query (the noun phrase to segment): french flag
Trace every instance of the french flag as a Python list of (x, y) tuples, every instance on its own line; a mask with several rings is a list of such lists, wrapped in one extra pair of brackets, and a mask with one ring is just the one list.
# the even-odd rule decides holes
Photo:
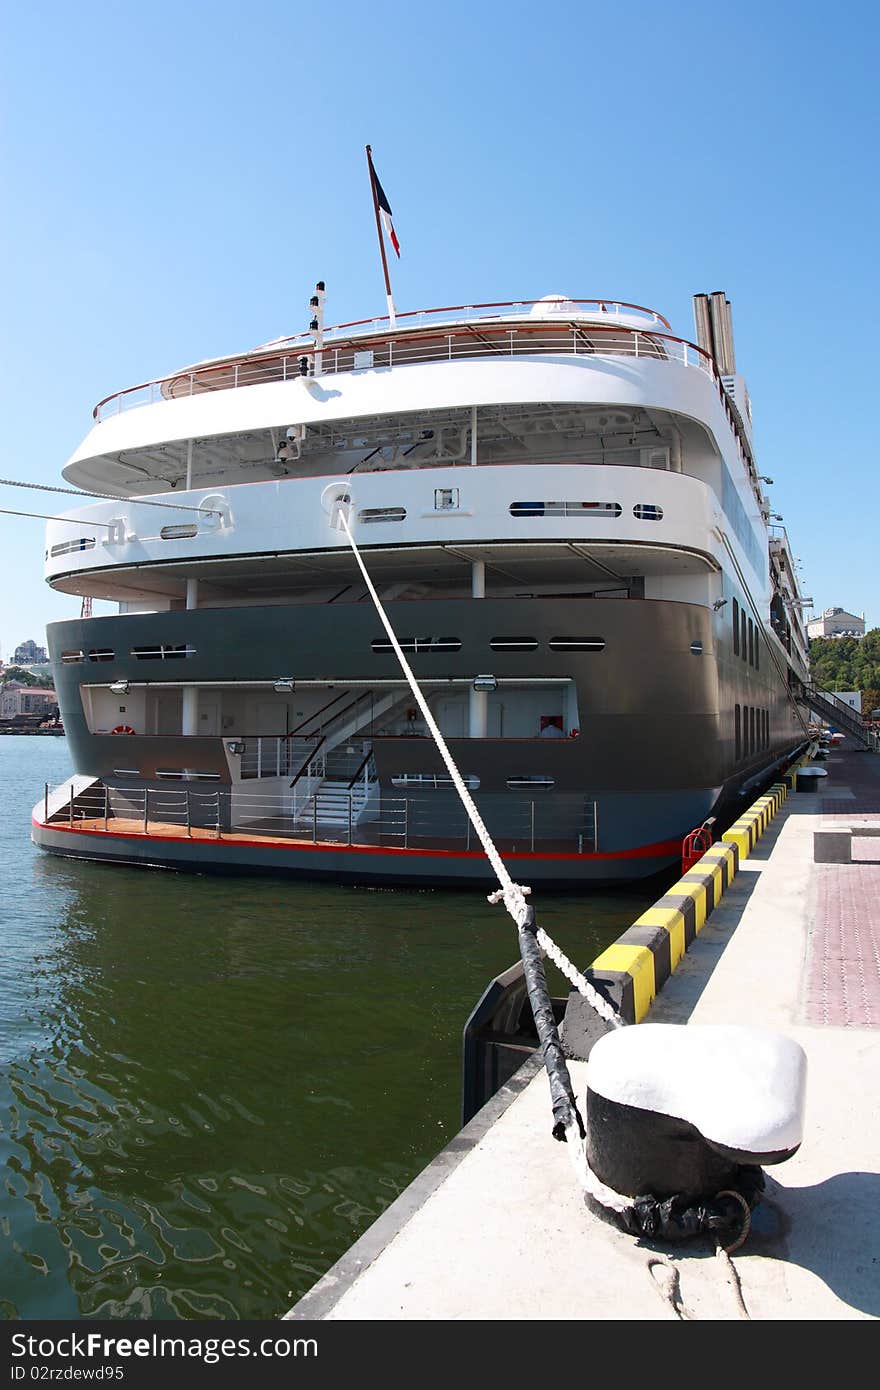
[(377, 175), (370, 160), (370, 167), (375, 196), (385, 233), (392, 245), (398, 258), (400, 257), (400, 246), (392, 223), (392, 211)]

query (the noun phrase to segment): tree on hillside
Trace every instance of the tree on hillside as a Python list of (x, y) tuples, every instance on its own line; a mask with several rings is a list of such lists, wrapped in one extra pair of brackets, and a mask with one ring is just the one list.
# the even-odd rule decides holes
[(810, 643), (810, 658), (811, 674), (818, 685), (831, 690), (854, 690), (862, 692), (862, 710), (879, 706), (869, 704), (880, 687), (880, 627), (870, 630), (861, 641), (855, 638), (815, 639)]

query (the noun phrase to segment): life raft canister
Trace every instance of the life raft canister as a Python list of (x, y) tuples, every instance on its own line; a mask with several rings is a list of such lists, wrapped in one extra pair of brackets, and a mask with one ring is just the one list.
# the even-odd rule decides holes
[(119, 724), (110, 731), (114, 735), (135, 735), (135, 730), (130, 726), (126, 724)]

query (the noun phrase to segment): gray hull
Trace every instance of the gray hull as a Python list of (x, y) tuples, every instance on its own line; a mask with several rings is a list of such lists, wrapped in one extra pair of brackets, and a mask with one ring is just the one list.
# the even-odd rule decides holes
[[(417, 677), (427, 682), (468, 681), (488, 670), (501, 680), (553, 679), (574, 684), (578, 714), (577, 738), (449, 738), (458, 767), (480, 784), (475, 798), (516, 878), (549, 884), (614, 883), (649, 876), (678, 862), (681, 838), (710, 815), (732, 815), (804, 740), (783, 677), (768, 658), (756, 669), (734, 655), (725, 617), (695, 604), (638, 599), (492, 599), (388, 603), (388, 614), (397, 633), (453, 634), (459, 649), (419, 652), (411, 658)], [(164, 612), (57, 623), (48, 632), (62, 714), (76, 770), (133, 802), (145, 792), (169, 791), (158, 770), (183, 765), (197, 775), (212, 777), (221, 839), (191, 841), (111, 831), (34, 824), (34, 841), (53, 853), (206, 872), (280, 872), (289, 876), (397, 883), (491, 883), (487, 860), (467, 840), (463, 814), (448, 789), (412, 796), (407, 842), (334, 843), (315, 825), (311, 844), (270, 842), (241, 832), (230, 820), (233, 790), (223, 737), (98, 734), (88, 730), (82, 687), (113, 682), (271, 682), (288, 669), (300, 680), (381, 685), (400, 677), (394, 654), (373, 650), (381, 629), (372, 610), (361, 603), (335, 607), (299, 605)], [(401, 801), (401, 784), (445, 771), (430, 738), (373, 736), (380, 808)], [(748, 747), (736, 734), (737, 709), (759, 711), (758, 723), (767, 733)], [(532, 796), (530, 817), (508, 785), (513, 772), (520, 782), (543, 778), (550, 788)], [(183, 661), (143, 659), (133, 652), (179, 644), (192, 651)], [(532, 651), (497, 650), (497, 636), (526, 633), (537, 644)], [(558, 650), (559, 635), (602, 640), (597, 650)], [(595, 808), (596, 840), (586, 841), (579, 832), (585, 804)], [(62, 660), (62, 653), (78, 651), (83, 661)]]

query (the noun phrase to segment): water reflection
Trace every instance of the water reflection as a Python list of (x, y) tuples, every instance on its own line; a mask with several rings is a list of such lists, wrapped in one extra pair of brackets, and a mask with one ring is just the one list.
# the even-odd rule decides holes
[[(5, 1317), (260, 1318), (276, 1316), (312, 1285), (459, 1127), (461, 1025), (491, 975), (511, 963), (517, 953), (510, 920), (478, 894), (375, 892), (255, 879), (225, 880), (55, 860), (29, 849), (25, 817), (14, 848), (20, 913), (5, 923), (0, 987), (0, 1158), (5, 1176), (0, 1227)], [(651, 898), (644, 894), (542, 901), (540, 918), (581, 963), (590, 958)], [(35, 786), (24, 776), (22, 796), (28, 812)]]

